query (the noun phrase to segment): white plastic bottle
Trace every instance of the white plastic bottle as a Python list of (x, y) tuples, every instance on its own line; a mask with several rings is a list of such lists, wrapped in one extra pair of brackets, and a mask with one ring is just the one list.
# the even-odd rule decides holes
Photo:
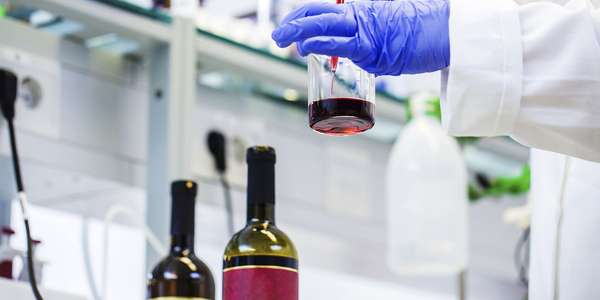
[(393, 272), (403, 275), (455, 275), (466, 269), (468, 254), (468, 217), (467, 170), (459, 146), (454, 138), (449, 137), (436, 118), (427, 114), (436, 109), (431, 105), (436, 98), (428, 94), (422, 94), (411, 99), (412, 120), (403, 131), (392, 150), (389, 162), (387, 178), (388, 228), (388, 265)]

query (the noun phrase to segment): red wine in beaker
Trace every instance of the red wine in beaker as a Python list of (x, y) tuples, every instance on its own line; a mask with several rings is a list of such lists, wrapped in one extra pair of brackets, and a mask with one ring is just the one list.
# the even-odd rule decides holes
[(312, 102), (309, 106), (309, 123), (311, 128), (315, 131), (329, 135), (340, 136), (347, 136), (357, 134), (371, 129), (374, 125), (374, 106), (371, 102), (360, 99), (352, 98), (329, 98)]

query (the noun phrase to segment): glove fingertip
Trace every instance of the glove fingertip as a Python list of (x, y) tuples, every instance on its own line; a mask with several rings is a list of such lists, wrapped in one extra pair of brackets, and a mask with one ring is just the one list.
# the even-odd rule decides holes
[(274, 40), (278, 47), (283, 48), (287, 47), (294, 41), (290, 41), (289, 39), (289, 35), (285, 33), (280, 30), (281, 31), (277, 31), (273, 32), (271, 36), (273, 40)]
[(279, 40), (279, 33), (277, 29), (271, 33), (271, 39), (276, 42)]
[(284, 41), (282, 41), (281, 37), (281, 33), (280, 32), (276, 30), (271, 35), (272, 40), (280, 47), (288, 47), (286, 46)]
[(303, 57), (307, 56), (308, 54), (303, 47), (299, 41), (297, 44), (296, 42), (296, 46), (298, 54)]
[(280, 48), (286, 48), (290, 46), (292, 44), (288, 43), (284, 43), (276, 42), (276, 45)]

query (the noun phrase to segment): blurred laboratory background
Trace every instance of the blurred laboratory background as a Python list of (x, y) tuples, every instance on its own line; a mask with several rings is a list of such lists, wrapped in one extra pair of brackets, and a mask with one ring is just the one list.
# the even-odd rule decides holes
[[(225, 188), (231, 190), (234, 228), (243, 228), (246, 214), (246, 147), (268, 143), (277, 150), (277, 224), (294, 240), (300, 256), (300, 299), (479, 299), (483, 300), (524, 299), (527, 293), (529, 208), (527, 203), (529, 150), (508, 138), (454, 139), (439, 133), (439, 74), (376, 78), (376, 126), (363, 134), (350, 137), (330, 137), (313, 132), (307, 124), (308, 79), (306, 58), (300, 57), (294, 48), (278, 49), (270, 37), (278, 21), (301, 1), (289, 0), (198, 1), (193, 12), (173, 10), (167, 1), (137, 0), (0, 0), (0, 68), (11, 70), (18, 76), (19, 86), (15, 123), (24, 180), (30, 204), (29, 217), (33, 234), (38, 282), (48, 299), (83, 299), (98, 300), (145, 299), (147, 274), (168, 251), (170, 215), (169, 183), (183, 174), (197, 182), (195, 252), (210, 268), (216, 280), (217, 299), (220, 299), (223, 252), (229, 236)], [(0, 225), (2, 229), (0, 257), (0, 294), (2, 299), (33, 299), (26, 277), (26, 240), (20, 207), (16, 200), (8, 132), (4, 122), (0, 122)], [(428, 246), (453, 251), (451, 266), (403, 268), (403, 239), (420, 235), (448, 236), (451, 241)], [(210, 132), (224, 135), (226, 170), (221, 176), (207, 143)], [(419, 196), (417, 186), (427, 190), (459, 191), (457, 199), (436, 198), (400, 206), (393, 200)], [(430, 175), (415, 177), (403, 171), (427, 165)], [(422, 130), (430, 140), (414, 140), (408, 130)], [(419, 118), (415, 114), (427, 115), (430, 123), (409, 127)], [(422, 213), (436, 217), (423, 226)], [(428, 260), (436, 261), (436, 251), (431, 252)], [(464, 164), (466, 172), (452, 168)]]

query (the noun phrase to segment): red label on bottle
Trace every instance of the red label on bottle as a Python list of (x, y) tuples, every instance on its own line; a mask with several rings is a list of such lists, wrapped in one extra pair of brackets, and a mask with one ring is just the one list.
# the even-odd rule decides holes
[(298, 273), (296, 269), (274, 266), (245, 266), (235, 268), (225, 269), (223, 276), (223, 300), (298, 300)]

